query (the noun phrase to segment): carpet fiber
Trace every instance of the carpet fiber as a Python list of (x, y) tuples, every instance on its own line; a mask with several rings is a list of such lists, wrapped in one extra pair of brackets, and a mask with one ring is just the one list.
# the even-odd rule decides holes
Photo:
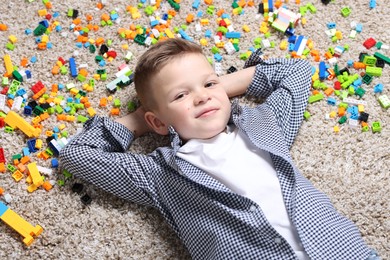
[[(91, 105), (99, 115), (111, 116), (111, 110), (114, 106), (114, 99), (121, 100), (120, 115), (128, 114), (127, 101), (136, 99), (133, 85), (121, 88), (113, 94), (106, 90), (106, 85), (116, 79), (117, 68), (126, 62), (125, 57), (129, 51), (135, 55), (127, 64), (132, 70), (138, 58), (147, 48), (117, 34), (120, 27), (129, 30), (132, 24), (150, 29), (150, 21), (145, 12), (147, 8), (139, 6), (140, 19), (133, 19), (128, 6), (136, 7), (141, 1), (108, 0), (102, 9), (96, 8), (99, 1), (53, 0), (51, 9), (47, 9), (41, 1), (9, 0), (0, 5), (0, 24), (6, 24), (8, 29), (0, 32), (0, 74), (6, 73), (4, 58), (8, 54), (19, 72), (31, 71), (31, 78), (23, 81), (21, 87), (27, 91), (27, 102), (32, 101), (32, 86), (40, 81), (47, 87), (46, 95), (50, 96), (53, 84), (65, 85), (73, 83), (76, 89), (83, 90), (84, 84), (94, 77), (98, 70), (106, 70), (107, 80), (97, 80), (94, 90), (86, 94)], [(73, 183), (82, 181), (68, 178), (55, 169), (46, 179), (55, 183), (54, 188), (47, 192), (41, 187), (29, 194), (25, 177), (17, 183), (12, 177), (12, 172), (0, 173), (0, 187), (13, 198), (7, 206), (32, 224), (42, 226), (44, 230), (29, 247), (24, 246), (21, 236), (0, 221), (0, 258), (8, 259), (188, 259), (190, 255), (155, 210), (124, 201), (84, 183), (84, 190), (79, 194), (71, 191)], [(365, 112), (369, 114), (367, 132), (363, 132), (361, 125), (353, 126), (338, 123), (340, 117), (328, 118), (330, 113), (337, 110), (337, 106), (328, 105), (326, 98), (307, 107), (311, 117), (304, 122), (291, 151), (297, 165), (308, 179), (319, 189), (327, 193), (338, 210), (356, 223), (368, 245), (376, 249), (384, 259), (390, 259), (389, 179), (390, 165), (390, 122), (389, 111), (381, 107), (378, 98), (385, 95), (390, 98), (389, 81), (389, 65), (384, 66), (381, 77), (374, 77), (371, 83), (361, 85), (364, 90)], [(389, 57), (390, 35), (388, 31), (390, 24), (390, 9), (386, 0), (377, 0), (375, 8), (369, 9), (369, 0), (347, 1), (337, 0), (325, 5), (320, 1), (313, 0), (311, 9), (308, 1), (284, 1), (287, 8), (297, 14), (302, 7), (309, 7), (303, 16), (307, 21), (301, 20), (295, 29), (295, 34), (305, 36), (313, 41), (313, 50), (318, 50), (321, 60), (329, 64), (324, 55), (331, 48), (350, 46), (336, 60), (340, 69), (346, 67), (349, 60), (358, 61), (361, 51), (371, 55), (377, 52)], [(213, 58), (211, 51), (215, 41), (204, 36), (208, 29), (213, 37), (218, 30), (217, 11), (223, 9), (229, 15), (234, 31), (240, 32), (239, 51), (230, 56), (221, 48), (221, 63), (224, 73), (231, 65), (241, 69), (245, 61), (240, 57), (255, 46), (255, 38), (267, 39), (275, 44), (275, 48), (264, 48), (265, 55), (276, 57), (283, 57), (292, 53), (278, 47), (289, 37), (269, 27), (269, 39), (260, 30), (264, 15), (258, 14), (258, 6), (261, 1), (255, 0), (255, 7), (244, 6), (240, 15), (233, 14), (232, 1), (214, 0), (215, 12), (209, 15), (205, 1), (201, 1), (198, 11), (191, 8), (193, 0), (181, 0), (180, 10), (171, 20), (169, 28), (175, 34), (174, 28), (187, 24), (186, 34), (197, 42), (206, 37), (208, 43), (204, 48), (207, 56)], [(87, 28), (88, 23), (93, 25), (87, 36), (88, 40), (104, 39), (117, 54), (115, 59), (103, 58), (104, 65), (94, 61), (99, 52), (91, 53), (87, 46), (77, 46), (77, 36), (73, 27), (74, 19), (68, 16), (68, 9), (78, 10), (79, 28)], [(42, 148), (30, 155), (31, 161), (42, 167), (51, 168), (51, 158), (45, 160), (39, 157), (47, 147), (45, 131), (54, 131), (56, 127), (66, 127), (60, 132), (67, 131), (71, 137), (83, 123), (59, 121), (56, 112), (40, 123), (44, 127), (40, 138), (43, 142)], [(13, 164), (13, 156), (22, 153), (29, 139), (20, 129), (8, 134), (4, 126), (0, 131), (0, 147), (4, 148), (6, 163)], [(83, 66), (88, 73), (85, 83), (72, 77), (67, 64), (68, 73), (53, 75), (52, 71), (60, 57), (67, 61), (74, 56), (79, 73)], [(132, 149), (144, 153), (151, 151), (159, 144), (165, 144), (167, 140), (151, 134), (136, 141)], [(47, 22), (52, 29), (45, 49), (38, 49), (46, 41), (44, 36), (35, 36), (27, 30), (34, 31), (45, 18), (45, 10), (53, 17)], [(161, 5), (152, 16), (161, 17), (172, 8), (163, 0)], [(374, 47), (367, 49), (362, 44), (371, 37), (382, 44), (382, 48)], [(339, 40), (333, 41), (326, 25), (334, 21)], [(73, 96), (66, 88), (58, 90), (57, 96), (67, 98)], [(374, 134), (371, 128), (374, 121), (380, 121), (382, 131)], [(93, 199), (87, 207), (79, 200), (86, 193)], [(102, 97), (113, 97), (106, 107), (98, 106)], [(16, 112), (31, 124), (35, 116), (28, 116), (15, 108)], [(306, 57), (316, 69), (319, 63), (309, 52)], [(102, 19), (111, 12), (113, 20), (108, 19), (105, 23), (113, 23), (103, 27)], [(348, 6), (352, 12), (348, 16), (342, 16), (341, 9)], [(353, 38), (349, 37), (352, 30), (359, 29), (360, 24), (363, 30)], [(374, 87), (381, 83), (384, 87), (382, 93), (374, 93)], [(86, 109), (78, 109), (75, 115), (89, 116)], [(195, 15), (194, 21), (188, 25), (185, 20), (190, 13)], [(336, 79), (327, 79), (322, 82), (332, 88)], [(209, 24), (201, 25), (200, 30), (195, 29), (202, 19), (208, 19)], [(349, 69), (351, 74), (361, 74), (364, 70)], [(331, 94), (338, 104), (342, 101), (337, 95)], [(243, 25), (248, 25), (250, 32), (244, 32)], [(56, 183), (65, 179), (65, 185), (61, 186)], [(339, 133), (334, 132), (334, 126), (339, 126)], [(199, 10), (204, 12), (197, 18)], [(359, 99), (356, 94), (350, 98)], [(228, 41), (223, 35), (222, 42)], [(22, 66), (25, 57), (27, 64)]]

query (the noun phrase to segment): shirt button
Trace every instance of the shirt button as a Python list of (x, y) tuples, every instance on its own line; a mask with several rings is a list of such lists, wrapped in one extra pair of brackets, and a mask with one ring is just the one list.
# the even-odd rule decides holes
[(250, 207), (250, 211), (255, 212), (257, 209), (257, 207), (253, 205)]
[(274, 239), (275, 243), (280, 244), (281, 244), (282, 241), (281, 238), (277, 237)]

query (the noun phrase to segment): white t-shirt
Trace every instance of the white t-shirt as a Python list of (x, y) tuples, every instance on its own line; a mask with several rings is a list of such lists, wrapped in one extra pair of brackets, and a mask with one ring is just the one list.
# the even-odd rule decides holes
[(260, 206), (267, 219), (280, 235), (284, 237), (293, 248), (299, 259), (309, 259), (301, 244), (296, 230), (289, 219), (282, 195), (279, 181), (269, 153), (259, 149), (253, 145), (251, 143), (244, 134), (239, 132), (237, 128), (233, 129), (229, 129), (210, 139), (193, 139), (189, 141), (179, 149), (177, 156), (189, 162), (203, 170), (222, 183), (233, 191), (254, 201)]

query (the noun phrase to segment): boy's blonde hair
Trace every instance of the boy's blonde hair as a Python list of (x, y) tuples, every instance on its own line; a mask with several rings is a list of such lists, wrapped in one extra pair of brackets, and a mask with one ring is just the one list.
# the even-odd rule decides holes
[(179, 38), (171, 38), (159, 42), (148, 49), (140, 58), (137, 63), (134, 74), (134, 82), (136, 91), (142, 105), (146, 111), (147, 111), (154, 107), (155, 101), (151, 93), (153, 88), (158, 88), (159, 86), (152, 86), (152, 80), (161, 69), (171, 61), (186, 54), (195, 53), (203, 54), (201, 46), (193, 42)]

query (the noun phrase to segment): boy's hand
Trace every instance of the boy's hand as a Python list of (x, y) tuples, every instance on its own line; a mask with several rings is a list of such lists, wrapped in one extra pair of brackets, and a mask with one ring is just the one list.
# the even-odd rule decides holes
[(145, 134), (149, 132), (153, 132), (153, 131), (146, 122), (144, 117), (145, 113), (145, 112), (142, 106), (138, 108), (133, 112), (127, 115), (120, 118), (117, 118), (115, 121), (122, 124), (123, 125), (127, 128), (134, 133), (135, 138), (136, 138)]

